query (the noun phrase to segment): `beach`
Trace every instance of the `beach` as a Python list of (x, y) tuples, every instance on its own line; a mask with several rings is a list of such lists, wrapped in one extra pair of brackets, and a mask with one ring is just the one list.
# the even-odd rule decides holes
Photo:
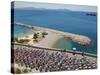
[[(43, 31), (49, 34), (47, 35), (45, 35), (47, 36), (38, 42), (39, 43), (33, 42), (32, 38), (33, 36), (33, 34), (29, 35), (27, 35), (30, 40), (31, 41), (26, 44), (31, 45), (32, 45), (40, 47), (43, 47), (52, 48), (53, 46), (57, 41), (58, 40), (61, 38), (63, 38), (63, 37), (67, 39), (72, 40), (72, 41), (82, 45), (89, 45), (91, 41), (91, 39), (89, 37), (81, 35), (75, 34), (72, 33), (59, 31), (47, 28), (40, 27), (36, 26), (26, 25), (19, 23), (15, 23), (21, 26), (25, 26), (26, 27), (31, 28), (37, 31)], [(19, 37), (25, 39), (26, 37), (27, 36), (23, 37)]]
[(63, 37), (55, 33), (49, 32), (51, 31), (45, 31), (49, 34), (47, 36), (36, 44), (33, 45), (36, 46), (42, 47), (46, 48), (44, 47), (51, 48), (52, 48), (55, 42), (61, 38)]

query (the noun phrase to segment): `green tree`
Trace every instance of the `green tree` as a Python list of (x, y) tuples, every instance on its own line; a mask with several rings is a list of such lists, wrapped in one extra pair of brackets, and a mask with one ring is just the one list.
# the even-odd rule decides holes
[(36, 33), (34, 33), (33, 38), (35, 42), (38, 42), (37, 37), (38, 39), (38, 34)]
[(34, 32), (33, 39), (37, 39), (38, 37), (39, 36), (35, 33)]
[(43, 31), (42, 36), (44, 39), (45, 35), (48, 35), (48, 33), (44, 32)]
[(15, 73), (17, 74), (21, 74), (21, 69), (17, 68), (16, 69)]

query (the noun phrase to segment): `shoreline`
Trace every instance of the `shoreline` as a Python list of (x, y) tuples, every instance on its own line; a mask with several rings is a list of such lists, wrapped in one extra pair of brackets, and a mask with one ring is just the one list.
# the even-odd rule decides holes
[[(86, 36), (75, 34), (72, 33), (59, 31), (47, 28), (40, 27), (36, 26), (26, 25), (25, 23), (25, 25), (20, 23), (16, 23), (20, 26), (23, 26), (32, 28), (37, 31), (44, 31), (48, 33), (48, 35), (46, 35), (46, 37), (42, 39), (42, 40), (37, 43), (34, 43), (32, 39), (33, 35), (32, 37), (33, 34), (28, 35), (29, 38), (31, 38), (31, 41), (26, 44), (27, 45), (40, 47), (47, 48), (55, 48), (53, 47), (58, 40), (62, 38), (65, 38), (72, 41), (75, 42), (75, 41), (72, 40), (74, 39), (75, 40), (76, 39), (77, 41), (76, 40), (77, 44), (79, 40), (80, 42), (80, 38), (82, 41), (81, 42), (85, 40), (87, 40), (85, 42), (89, 40), (89, 44), (90, 42), (90, 38), (89, 38)], [(22, 38), (26, 38), (24, 37), (19, 37)], [(77, 39), (75, 38), (79, 38)], [(56, 49), (58, 49), (57, 47)], [(60, 47), (59, 49), (61, 49)], [(86, 44), (87, 44), (87, 43), (86, 42)], [(71, 49), (71, 51), (72, 51), (72, 50)], [(91, 54), (91, 53), (90, 52), (90, 54)]]
[(77, 44), (85, 45), (85, 46), (90, 44), (91, 40), (89, 37), (82, 35), (72, 33), (60, 31), (48, 28), (45, 28), (36, 26), (32, 25), (34, 26), (25, 24), (19, 23), (14, 23), (17, 25), (26, 27), (31, 28), (36, 30), (47, 31), (48, 33), (48, 31), (56, 34), (60, 36), (62, 36), (71, 40), (74, 42), (79, 43)]
[(53, 33), (49, 31), (45, 31), (49, 34), (47, 36), (40, 41), (39, 40), (38, 44), (33, 45), (36, 46), (49, 48), (53, 48), (53, 46), (57, 41), (63, 37), (64, 36), (59, 36), (59, 35), (54, 33), (52, 34)]

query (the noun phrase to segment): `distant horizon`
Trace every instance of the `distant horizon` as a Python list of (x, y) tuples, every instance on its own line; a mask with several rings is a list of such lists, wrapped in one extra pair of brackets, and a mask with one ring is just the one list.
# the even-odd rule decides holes
[(77, 11), (90, 12), (97, 12), (97, 7), (95, 6), (79, 5), (66, 4), (62, 4), (48, 3), (34, 2), (30, 2), (18, 1), (14, 1), (14, 6), (15, 10), (17, 8), (30, 8), (43, 9), (50, 9), (54, 10), (59, 9), (64, 9), (62, 10), (66, 9), (65, 10)]

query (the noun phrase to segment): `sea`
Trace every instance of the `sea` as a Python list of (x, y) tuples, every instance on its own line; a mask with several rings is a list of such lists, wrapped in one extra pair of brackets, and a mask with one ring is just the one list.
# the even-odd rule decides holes
[[(93, 16), (89, 15), (87, 15), (87, 13), (91, 13), (91, 12), (75, 11), (73, 11), (65, 9), (50, 9), (34, 8), (15, 8), (14, 11), (14, 23), (21, 23), (38, 26), (41, 27), (49, 28), (61, 31), (74, 33), (77, 34), (87, 36), (92, 40), (90, 46), (86, 47), (78, 44), (70, 40), (63, 38), (59, 39), (55, 44), (54, 47), (56, 48), (60, 48), (72, 50), (74, 48), (76, 48), (76, 51), (79, 51), (93, 54), (97, 54), (97, 15)], [(24, 33), (24, 36), (27, 32), (28, 34), (32, 32), (27, 29), (22, 27), (21, 28), (15, 25), (14, 34), (18, 34), (18, 36), (22, 36)]]

